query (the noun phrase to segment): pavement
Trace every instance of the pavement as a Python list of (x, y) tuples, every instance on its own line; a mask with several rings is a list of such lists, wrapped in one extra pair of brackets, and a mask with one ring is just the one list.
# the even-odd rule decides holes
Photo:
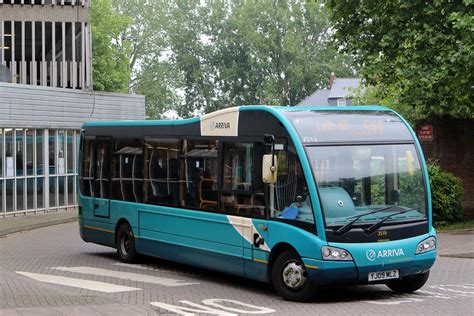
[[(22, 231), (30, 230), (54, 225), (67, 223), (76, 221), (78, 215), (76, 210), (72, 211), (61, 211), (45, 213), (11, 216), (13, 217), (0, 218), (0, 236)], [(438, 254), (443, 257), (466, 258), (474, 259), (474, 229), (463, 229), (465, 230), (460, 230), (438, 233)]]
[[(474, 260), (468, 259), (470, 254), (474, 253), (473, 232), (464, 231), (439, 234), (438, 245), (440, 256), (432, 269), (428, 282), (423, 289), (411, 294), (396, 294), (383, 285), (375, 285), (326, 288), (314, 302), (303, 304), (283, 301), (270, 286), (249, 280), (154, 258), (144, 258), (140, 263), (131, 265), (118, 262), (114, 249), (83, 242), (79, 236), (77, 221), (59, 225), (52, 225), (60, 221), (70, 221), (75, 219), (76, 213), (60, 212), (13, 218), (0, 219), (0, 231), (18, 229), (27, 230), (0, 238), (0, 315), (146, 315), (181, 314), (196, 315), (204, 313), (217, 315), (232, 314), (314, 315), (340, 314), (349, 315), (471, 315), (474, 310)], [(36, 226), (51, 225), (38, 229), (31, 229)], [(12, 221), (19, 223), (16, 228)], [(22, 225), (27, 220), (30, 225)]]
[(42, 213), (30, 214), (21, 214), (13, 216), (4, 217), (0, 217), (0, 236), (4, 236), (10, 234), (18, 232), (31, 230), (34, 229), (77, 221), (77, 210), (70, 210), (66, 211), (58, 211)]

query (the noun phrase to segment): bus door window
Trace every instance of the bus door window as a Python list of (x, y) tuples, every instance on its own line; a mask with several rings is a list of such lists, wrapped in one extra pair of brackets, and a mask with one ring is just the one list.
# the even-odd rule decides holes
[(94, 164), (95, 162), (94, 179), (94, 188), (95, 196), (101, 198), (109, 198), (109, 165), (108, 161), (109, 157), (109, 142), (96, 142), (95, 145), (95, 157)]
[[(275, 144), (275, 153), (277, 157), (278, 165), (278, 174), (276, 183), (272, 185), (267, 185), (269, 191), (274, 190), (274, 199), (273, 206), (275, 208), (270, 210), (270, 217), (274, 219), (292, 223), (300, 222), (304, 225), (308, 223), (314, 226), (314, 217), (306, 181), (301, 164), (297, 155), (295, 149), (292, 145), (282, 144)], [(269, 200), (272, 194), (267, 194)], [(271, 200), (269, 204), (272, 205)]]
[(112, 183), (113, 199), (135, 202), (142, 202), (143, 192), (143, 148), (140, 140), (131, 140), (117, 139), (115, 145), (112, 160)]
[(218, 141), (215, 140), (205, 141), (183, 140), (181, 166), (180, 168), (185, 172), (179, 173), (181, 178), (180, 185), (180, 190), (182, 193), (183, 202), (182, 203), (184, 207), (197, 208), (210, 211), (217, 211), (218, 197), (217, 183), (218, 169)]
[(221, 211), (230, 214), (261, 218), (265, 217), (265, 201), (262, 181), (261, 176), (261, 168), (263, 152), (263, 143), (248, 143), (224, 142), (224, 149), (223, 176), (223, 182), (221, 194)]
[(179, 139), (145, 138), (144, 153), (144, 203), (179, 206), (179, 190), (178, 185), (179, 181), (178, 170), (178, 163)]
[(81, 164), (80, 187), (83, 195), (92, 197), (95, 196), (94, 187), (94, 171), (93, 164), (94, 158), (93, 141), (89, 139), (84, 139), (82, 144), (83, 148), (81, 156), (82, 159)]

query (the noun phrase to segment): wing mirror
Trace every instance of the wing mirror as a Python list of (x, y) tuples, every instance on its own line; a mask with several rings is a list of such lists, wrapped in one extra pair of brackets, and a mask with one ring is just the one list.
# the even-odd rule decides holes
[(274, 151), (275, 144), (275, 139), (274, 135), (268, 134), (264, 134), (264, 144), (270, 146), (271, 146), (271, 154), (267, 154), (263, 156), (262, 163), (262, 182), (268, 184), (272, 184), (276, 183), (277, 177), (277, 171), (278, 167), (277, 158)]

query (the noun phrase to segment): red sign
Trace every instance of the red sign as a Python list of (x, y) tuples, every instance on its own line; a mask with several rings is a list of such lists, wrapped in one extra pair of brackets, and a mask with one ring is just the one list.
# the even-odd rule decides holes
[(421, 141), (433, 141), (433, 125), (429, 124), (424, 124), (426, 125), (422, 125), (418, 126), (417, 133), (418, 139)]

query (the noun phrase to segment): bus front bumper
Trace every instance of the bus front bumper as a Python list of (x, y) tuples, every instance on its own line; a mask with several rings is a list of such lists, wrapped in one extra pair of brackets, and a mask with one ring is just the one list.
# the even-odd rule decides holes
[(369, 281), (369, 274), (373, 272), (383, 272), (396, 271), (399, 278), (426, 272), (432, 267), (437, 257), (437, 253), (436, 249), (423, 253), (415, 254), (418, 243), (431, 236), (427, 234), (408, 239), (387, 242), (354, 244), (330, 243), (329, 246), (343, 249), (348, 251), (351, 255), (353, 260), (341, 261), (337, 261), (308, 258), (303, 258), (310, 280), (317, 285), (342, 284), (365, 284), (386, 283), (386, 278), (379, 281)]
[(331, 261), (319, 260), (307, 258), (303, 258), (310, 279), (315, 285), (367, 284), (385, 283), (387, 280), (375, 281), (369, 281), (369, 274), (372, 272), (381, 272), (397, 270), (400, 278), (425, 272), (429, 270), (433, 265), (437, 255), (436, 251), (432, 251), (428, 253), (417, 255), (409, 261), (389, 263), (364, 265), (358, 265), (353, 261)]

